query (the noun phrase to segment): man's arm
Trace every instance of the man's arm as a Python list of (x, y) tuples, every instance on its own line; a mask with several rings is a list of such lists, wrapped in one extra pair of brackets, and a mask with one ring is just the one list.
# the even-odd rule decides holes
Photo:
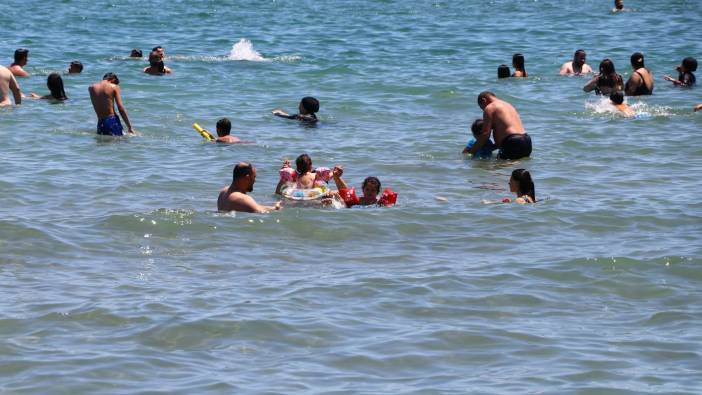
[(245, 195), (233, 202), (233, 205), (236, 211), (246, 212), (253, 213), (267, 213), (271, 211), (280, 210), (281, 208), (281, 201), (277, 202), (274, 206), (269, 206), (259, 205), (251, 196)]
[(18, 66), (16, 67), (11, 67), (12, 74), (15, 76), (22, 77), (29, 77), (29, 73), (25, 71), (22, 67)]
[(569, 62), (565, 62), (561, 67), (559, 73), (561, 75), (565, 75), (569, 74), (569, 70), (568, 65), (569, 67)]
[(489, 139), (491, 133), (492, 127), (492, 118), (494, 109), (490, 108), (490, 109), (486, 108), (484, 111), (483, 124), (483, 128), (475, 143), (473, 145), (468, 151), (467, 153), (473, 155), (481, 148), (482, 148)]
[(702, 104), (699, 104), (695, 106), (694, 109), (695, 112), (702, 110)]
[(14, 76), (13, 74), (9, 82), (9, 87), (13, 94), (15, 102), (16, 105), (20, 105), (22, 100), (22, 94), (19, 85)]
[(583, 88), (583, 89), (585, 92), (589, 92), (596, 88), (599, 77), (599, 74), (596, 74)]
[(116, 105), (117, 103), (118, 110), (128, 128), (128, 133), (134, 134), (131, 123), (130, 123), (126, 109), (124, 107), (121, 96), (121, 91), (118, 85), (114, 85), (114, 94)]
[(275, 108), (277, 109), (272, 110), (273, 115), (284, 118), (289, 119), (295, 119), (298, 117), (295, 115), (291, 115), (282, 110), (283, 109)]

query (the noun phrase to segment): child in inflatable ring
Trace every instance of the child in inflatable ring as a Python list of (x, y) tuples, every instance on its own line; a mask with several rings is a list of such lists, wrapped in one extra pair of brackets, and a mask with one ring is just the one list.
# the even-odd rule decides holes
[(295, 189), (302, 190), (309, 190), (317, 188), (326, 189), (326, 184), (331, 178), (331, 171), (329, 168), (321, 167), (313, 170), (312, 165), (312, 161), (309, 155), (302, 154), (296, 158), (296, 170), (292, 169), (288, 160), (285, 160), (280, 170), (280, 179), (276, 189), (276, 194), (284, 195), (283, 191), (284, 187), (294, 186)]

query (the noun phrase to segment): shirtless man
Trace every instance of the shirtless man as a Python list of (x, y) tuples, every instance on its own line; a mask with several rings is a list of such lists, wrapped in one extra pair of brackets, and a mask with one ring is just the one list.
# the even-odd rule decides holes
[(625, 85), (625, 92), (627, 96), (652, 95), (654, 84), (652, 75), (649, 70), (644, 67), (644, 54), (637, 52), (635, 52), (630, 59), (633, 72), (629, 78)]
[(28, 50), (21, 48), (15, 51), (14, 56), (14, 62), (8, 67), (14, 76), (19, 77), (27, 77), (30, 75), (23, 68), (28, 62)]
[(128, 117), (127, 111), (124, 107), (121, 96), (118, 77), (112, 73), (108, 73), (104, 75), (103, 80), (94, 84), (89, 87), (89, 91), (92, 103), (98, 119), (97, 130), (97, 134), (104, 135), (119, 136), (123, 136), (123, 129), (119, 117), (115, 114), (114, 105), (116, 103), (118, 110), (128, 127), (128, 132), (134, 135), (134, 131)]
[(564, 63), (561, 67), (560, 71), (560, 75), (578, 75), (592, 73), (591, 67), (585, 63), (586, 61), (586, 54), (584, 50), (578, 49), (574, 54), (573, 60), (569, 62)]
[(499, 147), (498, 159), (518, 159), (530, 156), (532, 149), (531, 139), (525, 131), (519, 115), (515, 108), (511, 104), (497, 98), (493, 92), (485, 91), (478, 96), (478, 104), (483, 111), (483, 126), (482, 131), (477, 140), (468, 151), (471, 155), (476, 153), (482, 147), (486, 144), (492, 134), (496, 145)]
[(16, 106), (21, 104), (22, 96), (19, 85), (17, 82), (15, 77), (9, 69), (3, 66), (0, 66), (0, 107), (7, 106), (12, 104), (9, 94), (12, 90)]
[(219, 211), (237, 211), (253, 213), (269, 213), (267, 212), (281, 209), (281, 201), (277, 202), (274, 206), (265, 206), (257, 204), (253, 198), (247, 195), (247, 192), (252, 192), (256, 177), (256, 170), (254, 166), (247, 162), (240, 162), (234, 167), (232, 183), (228, 187), (224, 187), (219, 194), (217, 205)]

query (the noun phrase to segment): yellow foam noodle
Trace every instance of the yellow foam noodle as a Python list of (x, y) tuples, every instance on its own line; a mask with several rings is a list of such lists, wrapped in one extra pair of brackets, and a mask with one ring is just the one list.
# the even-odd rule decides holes
[(214, 136), (213, 136), (207, 131), (201, 127), (198, 123), (193, 123), (193, 127), (204, 139), (208, 141), (212, 141), (215, 140)]

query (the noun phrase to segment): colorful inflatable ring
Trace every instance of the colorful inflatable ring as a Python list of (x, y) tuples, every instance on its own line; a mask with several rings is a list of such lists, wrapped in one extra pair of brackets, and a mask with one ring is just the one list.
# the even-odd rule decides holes
[(293, 184), (288, 185), (284, 185), (281, 189), (281, 193), (284, 198), (292, 200), (313, 200), (320, 199), (326, 196), (328, 192), (328, 188), (324, 185), (318, 187), (307, 189), (298, 188)]

